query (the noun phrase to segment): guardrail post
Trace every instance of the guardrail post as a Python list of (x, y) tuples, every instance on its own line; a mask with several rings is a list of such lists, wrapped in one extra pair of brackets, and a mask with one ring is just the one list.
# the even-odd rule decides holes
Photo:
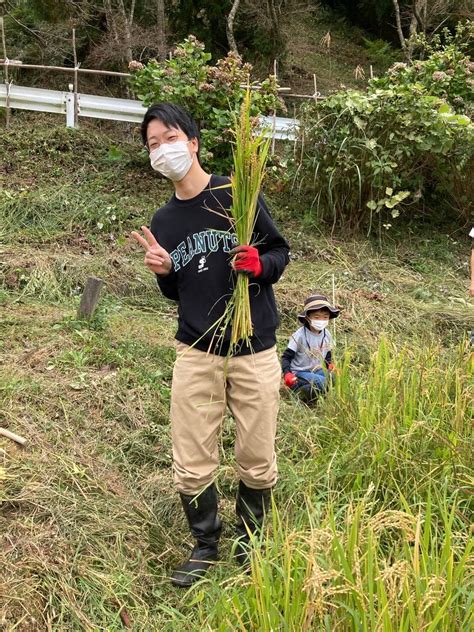
[(66, 94), (66, 124), (68, 128), (75, 128), (75, 96), (73, 92), (73, 85), (69, 83), (69, 93)]

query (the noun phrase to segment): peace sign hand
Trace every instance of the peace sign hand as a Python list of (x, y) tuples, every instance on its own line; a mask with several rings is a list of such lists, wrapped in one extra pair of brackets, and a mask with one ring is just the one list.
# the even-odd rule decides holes
[(144, 260), (146, 267), (156, 274), (163, 276), (169, 274), (172, 268), (172, 262), (169, 253), (163, 248), (159, 244), (151, 232), (146, 226), (142, 226), (141, 229), (146, 237), (143, 237), (139, 232), (133, 231), (131, 234), (134, 239), (143, 247), (146, 253)]

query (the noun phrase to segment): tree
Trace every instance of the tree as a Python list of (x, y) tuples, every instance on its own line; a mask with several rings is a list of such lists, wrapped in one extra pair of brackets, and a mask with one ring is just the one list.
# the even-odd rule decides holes
[(72, 63), (71, 48), (71, 29), (76, 28), (79, 61), (86, 65), (125, 70), (129, 60), (153, 57), (164, 58), (168, 51), (168, 24), (164, 0), (156, 0), (156, 4), (143, 0), (59, 0), (6, 0), (0, 4), (5, 14), (8, 41), (11, 42), (10, 54), (20, 58), (25, 62), (43, 62), (49, 64), (68, 65)]
[(234, 0), (233, 4), (228, 16), (226, 25), (227, 37), (229, 44), (230, 50), (237, 54), (239, 54), (235, 40), (234, 35), (234, 22), (236, 14), (240, 4), (240, 0)]
[(474, 19), (474, 8), (472, 0), (324, 0), (311, 0), (315, 3), (330, 7), (334, 12), (341, 13), (352, 24), (363, 28), (377, 38), (381, 38), (394, 42), (399, 42), (402, 50), (405, 50), (411, 35), (415, 33), (423, 33), (429, 36), (443, 26), (447, 26), (453, 31), (457, 22), (462, 19)]
[(159, 38), (159, 44), (164, 50), (166, 47), (168, 30), (167, 25), (167, 21), (165, 9), (165, 5), (164, 0), (157, 0), (156, 6), (157, 14), (157, 30)]
[(164, 0), (157, 0), (154, 4), (141, 0), (105, 0), (93, 3), (97, 6), (100, 27), (100, 36), (91, 48), (88, 60), (90, 64), (101, 66), (117, 66), (122, 68), (134, 59), (140, 59), (153, 57), (164, 58), (168, 51), (168, 25)]
[[(453, 17), (457, 15), (461, 9), (464, 13), (469, 12), (468, 2), (463, 3), (458, 0), (411, 0), (404, 8), (400, 6), (399, 0), (392, 0), (396, 23), (397, 31), (401, 47), (405, 55), (406, 61), (411, 62), (416, 46), (416, 36), (421, 35), (425, 36), (435, 33)], [(403, 25), (408, 25), (408, 35), (405, 36)]]
[(132, 30), (134, 19), (136, 0), (131, 0), (130, 7), (126, 10), (123, 0), (119, 0), (115, 2), (112, 0), (104, 0), (104, 6), (108, 27), (113, 36), (115, 42), (118, 47), (123, 48), (123, 54), (126, 62), (128, 63), (133, 60), (132, 45)]

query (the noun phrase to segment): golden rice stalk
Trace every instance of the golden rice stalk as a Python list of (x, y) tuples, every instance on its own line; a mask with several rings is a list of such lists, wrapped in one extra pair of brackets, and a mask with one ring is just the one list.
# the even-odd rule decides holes
[[(251, 89), (247, 89), (240, 111), (240, 115), (236, 120), (233, 154), (234, 168), (231, 176), (232, 196), (232, 205), (230, 211), (235, 232), (240, 245), (251, 245), (257, 214), (258, 197), (265, 174), (265, 168), (269, 152), (270, 138), (266, 138), (261, 130), (256, 129), (255, 121), (251, 116)], [(245, 343), (249, 344), (253, 329), (250, 306), (249, 287), (249, 278), (242, 274), (238, 273), (233, 295), (227, 306), (232, 326), (230, 345), (230, 352), (234, 351), (240, 344)]]

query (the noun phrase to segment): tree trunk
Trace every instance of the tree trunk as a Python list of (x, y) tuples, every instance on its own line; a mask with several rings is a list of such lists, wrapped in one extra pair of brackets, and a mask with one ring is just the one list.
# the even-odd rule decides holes
[(413, 13), (415, 18), (418, 25), (418, 31), (425, 33), (426, 31), (426, 0), (414, 0), (413, 5)]
[(269, 15), (272, 26), (272, 30), (275, 36), (275, 38), (278, 34), (279, 30), (279, 23), (274, 2), (274, 0), (267, 0), (268, 13)]
[(127, 16), (123, 0), (120, 0), (120, 6), (122, 14), (124, 32), (125, 44), (125, 48), (124, 53), (127, 63), (133, 60), (133, 54), (131, 42), (132, 38), (132, 31), (134, 15), (135, 5), (136, 0), (132, 0), (130, 11), (129, 15)]
[(410, 24), (409, 39), (407, 46), (406, 56), (408, 61), (411, 61), (415, 47), (413, 39), (418, 32), (424, 33), (425, 35), (428, 27), (427, 20), (427, 0), (413, 0), (412, 11), (413, 11)]
[(157, 16), (157, 23), (159, 43), (160, 52), (164, 57), (166, 56), (167, 42), (167, 26), (164, 0), (157, 0), (156, 4)]
[(403, 50), (406, 55), (406, 43), (401, 24), (400, 9), (399, 5), (398, 0), (392, 0), (394, 8), (395, 13), (396, 25), (402, 50)]
[(415, 6), (411, 17), (409, 31), (409, 38), (406, 44), (405, 54), (408, 62), (411, 62), (415, 45), (413, 39), (417, 33), (417, 18), (415, 12)]
[(114, 39), (117, 44), (119, 43), (119, 39), (113, 11), (111, 3), (111, 0), (104, 0), (104, 6), (106, 15), (106, 19), (108, 28), (112, 34)]
[(234, 0), (232, 7), (227, 18), (226, 31), (228, 41), (230, 50), (239, 56), (239, 53), (234, 36), (233, 29), (234, 22), (236, 14), (240, 4), (240, 0)]

